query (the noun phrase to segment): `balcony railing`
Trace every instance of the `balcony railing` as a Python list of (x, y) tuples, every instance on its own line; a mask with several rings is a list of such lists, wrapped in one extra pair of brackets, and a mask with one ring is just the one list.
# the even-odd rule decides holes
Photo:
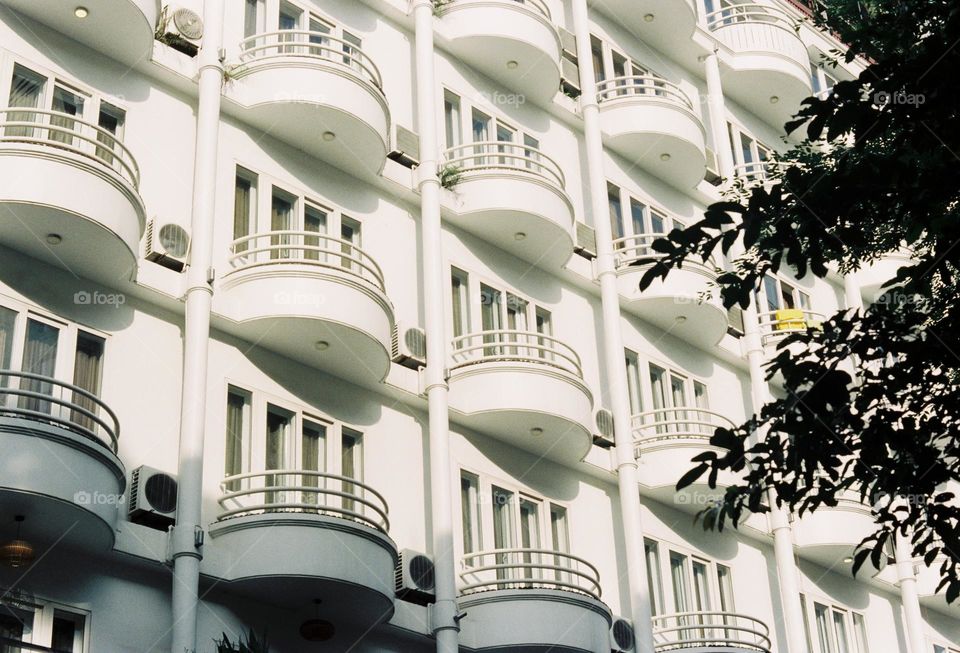
[[(530, 9), (540, 14), (548, 20), (552, 20), (550, 11), (548, 6), (544, 0), (499, 0), (500, 4), (511, 6), (521, 5)], [(442, 14), (443, 9), (451, 5), (472, 3), (479, 4), (489, 4), (489, 0), (459, 0), (434, 0), (434, 4)]]
[[(664, 256), (661, 252), (658, 252), (651, 247), (654, 240), (669, 237), (666, 232), (655, 232), (654, 233), (633, 235), (615, 239), (613, 243), (616, 262), (618, 268), (633, 266), (639, 267), (653, 264)], [(686, 264), (698, 265), (707, 268), (712, 271), (717, 267), (712, 257), (705, 263), (696, 257), (692, 257)]]
[(327, 515), (359, 522), (385, 533), (389, 530), (388, 506), (384, 497), (371, 487), (355, 479), (317, 471), (284, 469), (245, 473), (226, 477), (221, 483), (221, 497), (217, 500), (223, 510), (217, 519), (222, 520), (231, 518), (270, 513), (291, 513)]
[(0, 369), (0, 415), (29, 419), (54, 425), (103, 444), (116, 453), (120, 429), (117, 416), (102, 400), (92, 393), (73, 385), (43, 375)]
[(30, 108), (8, 108), (0, 110), (0, 143), (18, 143), (55, 148), (81, 156), (107, 168), (137, 189), (139, 184), (140, 172), (133, 155), (114, 134), (98, 126), (64, 113)]
[(737, 178), (743, 179), (747, 185), (760, 184), (766, 184), (771, 182), (774, 174), (784, 169), (785, 165), (773, 160), (761, 161), (739, 164), (734, 167), (734, 173)]
[(357, 46), (343, 39), (321, 32), (305, 30), (280, 30), (254, 35), (245, 39), (240, 43), (241, 55), (241, 62), (245, 64), (275, 58), (297, 57), (309, 59), (323, 66), (332, 66), (350, 71), (382, 90), (382, 76), (373, 61)]
[(539, 589), (560, 590), (584, 594), (598, 600), (602, 594), (598, 570), (589, 562), (567, 553), (542, 549), (522, 548), (513, 548), (474, 552), (463, 557), (460, 575), (462, 583), (460, 590), (463, 595), (484, 591), (510, 589)]
[(805, 309), (782, 309), (761, 313), (758, 316), (761, 336), (765, 344), (785, 338), (790, 335), (803, 332), (810, 328), (819, 328), (826, 317), (821, 314)]
[(666, 408), (649, 411), (635, 415), (632, 419), (632, 426), (637, 449), (653, 443), (678, 439), (702, 439), (706, 443), (718, 428), (735, 428), (733, 422), (719, 413), (703, 408), (684, 407), (680, 408)]
[(598, 102), (626, 99), (639, 101), (646, 99), (662, 101), (674, 104), (690, 111), (694, 110), (693, 104), (689, 97), (675, 84), (656, 76), (626, 76), (608, 79), (597, 83), (597, 96)]
[(796, 23), (787, 13), (776, 7), (752, 3), (733, 4), (707, 14), (706, 23), (708, 28), (715, 31), (724, 27), (736, 25), (755, 24), (770, 25), (784, 29), (795, 34), (794, 30)]
[(555, 161), (534, 147), (507, 142), (485, 141), (460, 145), (449, 149), (445, 154), (445, 166), (449, 169), (454, 170), (458, 176), (492, 171), (521, 172), (539, 177), (561, 190), (565, 190), (565, 178), (561, 168)]
[(688, 612), (653, 617), (654, 649), (657, 653), (690, 649), (702, 650), (726, 649), (755, 651), (759, 653), (770, 653), (771, 645), (768, 626), (760, 620), (741, 614), (725, 612)]
[(554, 337), (539, 333), (514, 330), (490, 330), (468, 334), (455, 338), (453, 342), (453, 364), (451, 369), (457, 369), (472, 365), (501, 362), (519, 362), (559, 369), (582, 379), (583, 375), (580, 358), (572, 348)]
[(380, 268), (372, 258), (351, 242), (313, 231), (278, 230), (241, 237), (231, 243), (229, 261), (234, 270), (239, 270), (262, 266), (297, 264), (329, 269), (348, 274), (376, 287), (380, 292), (385, 292), (384, 276)]

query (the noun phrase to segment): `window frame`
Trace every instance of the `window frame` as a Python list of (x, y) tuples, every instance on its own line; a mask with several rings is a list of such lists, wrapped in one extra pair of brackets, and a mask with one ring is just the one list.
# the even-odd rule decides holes
[(81, 626), (81, 633), (75, 633), (72, 653), (91, 653), (91, 611), (63, 603), (32, 597), (27, 601), (19, 601), (14, 598), (5, 597), (0, 603), (0, 609), (5, 609), (8, 604), (21, 611), (31, 613), (33, 617), (31, 632), (23, 638), (20, 642), (42, 646), (52, 646), (54, 620), (60, 613)]
[[(867, 639), (868, 629), (864, 612), (852, 609), (820, 595), (812, 595), (808, 592), (802, 592), (800, 596), (802, 612), (805, 619), (805, 631), (808, 635), (811, 647), (811, 653), (863, 653), (869, 653), (869, 643)], [(817, 620), (817, 608), (826, 609), (828, 646), (826, 651), (821, 645), (820, 632)], [(842, 619), (844, 626), (844, 633), (846, 638), (843, 651), (838, 646), (838, 636), (835, 619), (838, 615)], [(857, 625), (853, 615), (859, 616), (863, 629), (865, 650), (860, 650), (857, 632)]]

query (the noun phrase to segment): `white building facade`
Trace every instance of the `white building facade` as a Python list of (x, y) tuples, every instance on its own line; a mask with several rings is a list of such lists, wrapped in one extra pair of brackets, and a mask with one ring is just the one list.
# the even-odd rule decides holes
[(811, 28), (793, 3), (734, 4), (721, 0), (183, 0), (168, 8), (153, 0), (1, 0), (0, 10), (0, 270), (0, 650), (93, 653), (217, 652), (216, 639), (266, 631), (272, 651), (441, 652), (757, 651), (771, 653), (956, 653), (960, 648), (960, 612), (936, 592), (937, 576), (898, 548), (887, 565), (851, 576), (853, 550), (874, 523), (856, 496), (809, 516), (754, 515), (738, 530), (707, 532), (693, 518), (722, 489), (673, 487), (717, 426), (740, 423), (783, 390), (760, 367), (780, 337), (871, 299), (898, 261), (891, 259), (849, 278), (769, 277), (750, 310), (729, 312), (704, 292), (728, 259), (690, 264), (640, 293), (638, 280), (655, 259), (651, 239), (695, 220), (736, 179), (762, 184), (772, 152), (786, 148), (780, 128), (804, 98), (860, 71), (819, 64), (839, 42)]

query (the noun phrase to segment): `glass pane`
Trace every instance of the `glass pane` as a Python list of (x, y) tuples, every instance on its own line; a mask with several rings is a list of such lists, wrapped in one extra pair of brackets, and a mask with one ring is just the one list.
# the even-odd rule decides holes
[(718, 595), (720, 603), (720, 610), (726, 612), (734, 612), (735, 608), (731, 569), (725, 565), (717, 564), (718, 591)]
[[(306, 204), (304, 211), (304, 231), (312, 233), (325, 234), (327, 230), (327, 213), (323, 209), (311, 204)], [(303, 258), (310, 260), (327, 260), (326, 253), (319, 250), (326, 248), (326, 242), (320, 238), (315, 236), (304, 236), (304, 243)]]
[[(73, 384), (78, 387), (98, 397), (101, 391), (103, 359), (105, 343), (103, 338), (78, 330), (74, 366)], [(78, 410), (73, 410), (71, 418), (72, 422), (88, 430), (96, 432), (100, 428), (92, 417)], [(76, 405), (100, 418), (98, 404), (92, 399), (75, 392), (73, 396), (73, 401)]]
[[(29, 318), (21, 368), (25, 372), (50, 377), (54, 375), (56, 363), (59, 335), (59, 328)], [(37, 398), (22, 397), (20, 403), (21, 408), (50, 414), (51, 403)], [(41, 393), (47, 395), (52, 393), (53, 386), (45, 381), (24, 379), (21, 383), (21, 389), (31, 392)]]
[(461, 128), (460, 107), (460, 98), (445, 90), (444, 99), (445, 141), (447, 149), (460, 145)]
[[(265, 460), (265, 470), (272, 470), (286, 469), (287, 465), (288, 440), (290, 433), (291, 420), (292, 416), (275, 407), (268, 405)], [(264, 487), (282, 486), (288, 479), (282, 475), (267, 475), (264, 479)], [(282, 504), (284, 500), (284, 492), (264, 492), (265, 504)]]
[(516, 538), (512, 513), (513, 503), (513, 493), (494, 486), (492, 492), (494, 531), (494, 547), (499, 549), (516, 547)]
[(479, 479), (475, 475), (465, 472), (461, 472), (461, 504), (463, 548), (465, 554), (479, 551), (481, 547)]
[[(249, 416), (249, 396), (231, 388), (228, 392), (227, 403), (225, 460), (224, 475), (227, 477), (243, 473), (245, 469), (245, 448), (248, 442)], [(240, 480), (228, 484), (227, 489), (231, 491), (239, 490), (241, 485)]]
[[(13, 341), (17, 312), (7, 308), (0, 306), (0, 369), (6, 370), (12, 368), (12, 353)], [(7, 376), (0, 379), (0, 387), (5, 386), (8, 381)]]
[(262, 32), (262, 27), (260, 23), (262, 14), (261, 7), (261, 0), (244, 0), (244, 38), (249, 37)]
[(453, 332), (455, 337), (459, 337), (465, 334), (469, 327), (469, 317), (467, 293), (467, 280), (465, 274), (458, 270), (453, 269), (451, 275), (451, 295), (453, 324)]
[(808, 650), (814, 653), (813, 641), (810, 629), (808, 610), (806, 600), (804, 595), (800, 593), (800, 602), (805, 636)]
[[(321, 472), (325, 470), (326, 464), (325, 456), (326, 438), (326, 426), (304, 418), (301, 436), (301, 469), (305, 471)], [(301, 503), (324, 503), (327, 497), (314, 491), (306, 490), (302, 492)], [(326, 487), (318, 475), (304, 474), (301, 480), (304, 487)]]
[(360, 223), (344, 216), (341, 220), (340, 236), (343, 242), (341, 249), (343, 253), (352, 258), (342, 257), (342, 266), (346, 269), (358, 269), (358, 262), (359, 256), (355, 250), (361, 246), (361, 236)]
[[(361, 482), (363, 478), (362, 436), (359, 432), (343, 427), (341, 441), (341, 476)], [(363, 493), (361, 488), (358, 484), (348, 481), (343, 481), (343, 492), (361, 497)], [(345, 498), (343, 504), (344, 510), (351, 511), (364, 512), (363, 508), (353, 500)]]
[[(73, 116), (82, 117), (85, 98), (61, 86), (55, 86), (52, 101), (52, 110), (58, 113)], [(56, 130), (52, 129), (48, 132), (50, 139), (57, 142), (73, 145), (76, 140), (71, 133), (78, 131), (79, 127), (76, 121), (62, 116), (51, 116), (50, 121), (51, 126), (61, 128)]]
[(794, 288), (785, 282), (780, 282), (781, 289), (781, 293), (782, 306), (786, 308), (795, 308), (796, 306), (794, 295)]
[[(501, 300), (501, 292), (481, 283), (481, 330), (486, 331), (498, 331), (502, 329)], [(484, 349), (484, 356), (492, 356), (500, 354), (502, 350), (497, 347), (488, 347)], [(498, 334), (491, 333), (484, 336), (484, 342), (496, 342), (502, 337)]]
[(642, 403), (640, 387), (640, 379), (639, 364), (636, 353), (625, 351), (625, 361), (627, 376), (628, 392), (632, 416), (642, 412)]
[[(666, 386), (666, 371), (656, 365), (650, 364), (649, 371), (653, 404), (654, 410), (660, 410), (665, 408), (668, 400), (668, 396)], [(664, 430), (663, 426), (658, 426), (656, 430), (661, 434)], [(654, 421), (663, 421), (663, 415), (654, 418)]]
[(852, 613), (855, 648), (856, 653), (868, 653), (867, 637), (864, 616), (858, 613)]
[(671, 551), (669, 560), (670, 560), (671, 579), (674, 598), (674, 610), (677, 612), (686, 612), (691, 610), (690, 589), (690, 585), (686, 565), (686, 556)]
[[(0, 636), (16, 641), (29, 641), (33, 632), (34, 615), (33, 611), (19, 608), (5, 602), (0, 609)], [(10, 647), (10, 653), (21, 653), (19, 648)], [(1, 648), (4, 653), (9, 649)]]
[(692, 563), (693, 589), (694, 589), (693, 596), (695, 609), (699, 611), (709, 611), (711, 607), (711, 603), (709, 594), (708, 573), (708, 568), (706, 564), (700, 561), (693, 560)]
[(659, 615), (664, 613), (662, 586), (658, 544), (652, 541), (646, 540), (644, 544), (645, 552), (648, 587), (652, 610), (654, 615)]
[(668, 232), (668, 220), (664, 215), (656, 211), (650, 210), (650, 218), (651, 232), (656, 233), (664, 233)]
[(50, 647), (58, 653), (80, 653), (83, 639), (83, 617), (79, 615), (73, 615), (57, 610), (54, 615)]
[(114, 136), (115, 138), (101, 132), (97, 132), (97, 140), (104, 145), (96, 147), (96, 155), (109, 165), (113, 166), (116, 161), (114, 155), (120, 150), (118, 141), (122, 138), (125, 119), (125, 111), (105, 102), (101, 102), (98, 117), (98, 126), (103, 130)]
[[(275, 192), (272, 198), (271, 211), (271, 231), (288, 231), (293, 229), (293, 204), (290, 199)], [(276, 248), (277, 245), (290, 243), (290, 236), (285, 234), (271, 236), (271, 259), (284, 259), (289, 258), (291, 250)]]
[(633, 234), (636, 235), (646, 234), (647, 232), (645, 216), (646, 218), (647, 206), (632, 198), (630, 200), (631, 221)]
[[(250, 235), (252, 202), (253, 200), (253, 186), (250, 180), (238, 174), (235, 179), (235, 197), (233, 231), (233, 236), (234, 240)], [(249, 246), (249, 242), (243, 242), (237, 246), (237, 251), (245, 251)]]
[(818, 644), (821, 653), (837, 653), (833, 643), (833, 638), (831, 626), (829, 619), (828, 608), (818, 603), (814, 603), (817, 632)]
[(620, 190), (615, 186), (608, 184), (608, 201), (610, 213), (610, 218), (612, 234), (614, 239), (618, 239), (624, 237), (624, 230), (620, 194)]
[(764, 292), (768, 311), (775, 311), (782, 308), (777, 280), (773, 277), (766, 275), (763, 280)]
[(591, 53), (595, 77), (598, 84), (606, 78), (604, 72), (602, 45), (601, 41), (595, 37), (591, 35)]
[(846, 620), (846, 615), (842, 612), (834, 610), (832, 614), (835, 631), (838, 653), (850, 653), (848, 643), (848, 638)]
[(551, 526), (552, 548), (557, 551), (565, 552), (569, 551), (569, 535), (566, 508), (551, 504), (550, 510)]
[(541, 548), (540, 533), (539, 508), (539, 503), (526, 498), (522, 498), (519, 503), (521, 526), (521, 546), (525, 548), (532, 548), (537, 549)]
[[(8, 107), (39, 108), (45, 82), (45, 78), (19, 65), (15, 65), (12, 80), (8, 101)], [(7, 114), (7, 119), (12, 122), (40, 122), (36, 112), (11, 112)], [(9, 137), (21, 137), (30, 138), (34, 136), (34, 129), (30, 127), (7, 127), (5, 135)]]

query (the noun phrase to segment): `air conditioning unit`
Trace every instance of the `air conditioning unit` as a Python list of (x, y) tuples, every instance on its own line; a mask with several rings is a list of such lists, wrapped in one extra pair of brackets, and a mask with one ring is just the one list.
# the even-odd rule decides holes
[(727, 309), (728, 326), (727, 331), (731, 336), (739, 338), (743, 336), (745, 332), (743, 317), (743, 311), (737, 304)]
[(715, 186), (719, 186), (722, 182), (722, 177), (719, 171), (719, 167), (716, 152), (706, 147), (706, 167), (704, 179), (709, 183)]
[(193, 10), (168, 5), (163, 8), (158, 23), (156, 39), (190, 56), (196, 56), (199, 50), (204, 29), (202, 17)]
[(391, 360), (396, 363), (415, 370), (426, 365), (426, 338), (424, 330), (419, 328), (405, 328), (396, 323), (393, 329), (391, 343)]
[(585, 223), (580, 222), (576, 222), (576, 241), (574, 249), (575, 253), (585, 258), (590, 259), (596, 258), (596, 234), (594, 229)]
[(433, 560), (425, 554), (404, 548), (400, 553), (395, 571), (395, 591), (397, 598), (421, 605), (426, 605), (435, 601), (435, 577)]
[(128, 517), (130, 521), (157, 529), (164, 530), (175, 522), (178, 484), (175, 477), (147, 466), (141, 466), (132, 471), (131, 475)]
[(155, 220), (150, 220), (147, 225), (145, 239), (145, 258), (175, 271), (182, 271), (186, 264), (189, 254), (190, 238), (186, 229), (179, 225), (171, 223), (161, 225), (157, 225)]
[(418, 133), (396, 124), (394, 132), (394, 149), (388, 155), (389, 158), (409, 168), (414, 168), (419, 165), (420, 161), (419, 144), (419, 138)]
[(565, 57), (561, 59), (561, 91), (565, 94), (571, 97), (578, 97), (581, 93), (579, 71), (578, 66), (576, 62)]
[(614, 442), (614, 428), (613, 415), (611, 411), (605, 408), (601, 408), (595, 414), (595, 427), (594, 444), (606, 448), (613, 446)]
[(614, 617), (610, 631), (610, 643), (612, 653), (632, 653), (635, 649), (635, 636), (634, 629), (631, 622), (621, 617)]

